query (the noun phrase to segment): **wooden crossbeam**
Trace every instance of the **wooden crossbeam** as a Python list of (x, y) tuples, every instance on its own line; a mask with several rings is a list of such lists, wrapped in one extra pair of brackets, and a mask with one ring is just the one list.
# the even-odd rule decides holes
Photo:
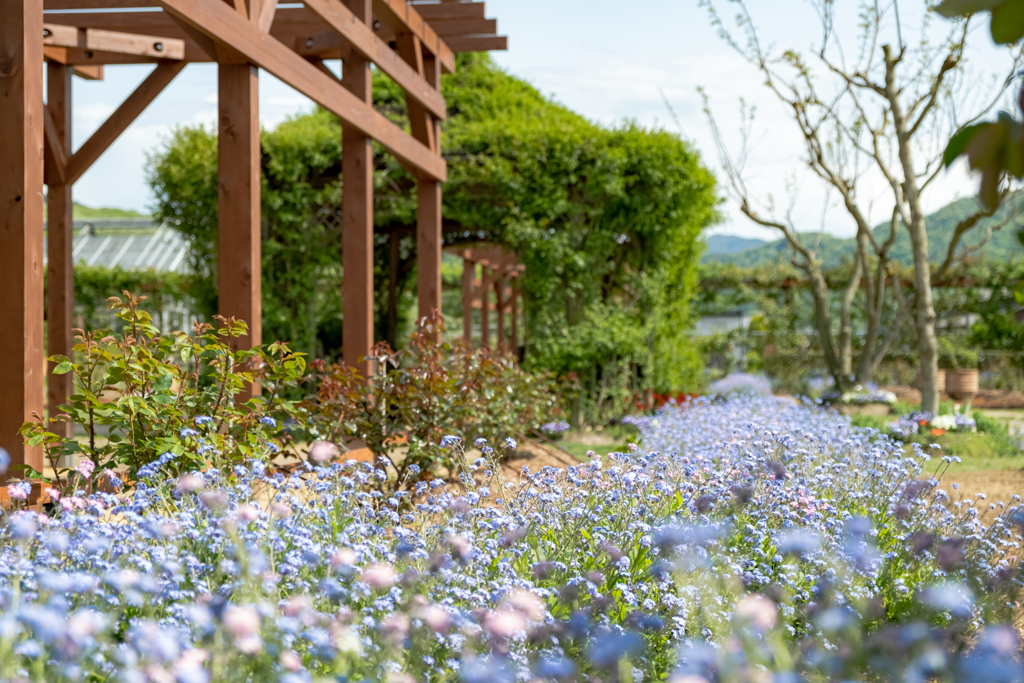
[(406, 0), (374, 0), (373, 4), (374, 12), (382, 22), (390, 25), (396, 35), (408, 32), (416, 36), (427, 50), (433, 54), (447, 73), (454, 73), (455, 67), (454, 53), (444, 40), (439, 37), (429, 23), (425, 22), (415, 7), (406, 3)]
[(446, 119), (446, 103), (438, 90), (430, 86), (424, 78), (411, 67), (393, 50), (382, 40), (376, 36), (368, 25), (358, 20), (349, 9), (336, 0), (305, 0), (306, 6), (326, 23), (343, 36), (353, 49), (373, 63), (405, 90), (407, 94), (437, 117)]
[(46, 152), (44, 177), (47, 185), (67, 185), (67, 160), (64, 143), (63, 144), (49, 107), (43, 107)]
[(497, 20), (482, 18), (471, 18), (467, 19), (451, 19), (430, 21), (430, 24), (440, 36), (446, 40), (451, 36), (474, 35), (493, 35), (497, 33)]
[(77, 181), (120, 135), (164, 89), (185, 66), (184, 62), (162, 62), (153, 71), (118, 108), (68, 160), (66, 181), (70, 185)]
[(74, 75), (75, 75), (85, 80), (102, 81), (104, 78), (104, 72), (103, 65), (74, 65), (73, 69)]
[(446, 38), (445, 41), (454, 52), (474, 52), (508, 50), (508, 40), (507, 36), (452, 36)]
[(435, 20), (458, 19), (476, 19), (485, 17), (485, 2), (480, 2), (446, 3), (435, 4), (413, 3), (412, 5), (423, 18), (435, 26)]
[(431, 150), (405, 133), (368, 103), (362, 101), (285, 45), (238, 15), (233, 9), (222, 3), (196, 0), (160, 0), (164, 9), (205, 34), (237, 51), (252, 63), (264, 69), (341, 118), (346, 123), (378, 141), (416, 176), (425, 175), (443, 182), (446, 178), (446, 161)]
[(157, 36), (126, 33), (89, 28), (79, 28), (59, 24), (45, 23), (43, 31), (43, 41), (44, 45), (94, 52), (112, 53), (157, 59), (166, 59), (179, 60), (184, 58), (184, 41)]

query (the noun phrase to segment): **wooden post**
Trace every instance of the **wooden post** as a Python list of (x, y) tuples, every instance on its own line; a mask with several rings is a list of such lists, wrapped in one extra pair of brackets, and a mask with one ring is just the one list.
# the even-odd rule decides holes
[(517, 358), (519, 353), (518, 334), (518, 310), (519, 292), (518, 285), (514, 284), (512, 288), (511, 301), (511, 346), (513, 355)]
[[(27, 465), (40, 472), (44, 469), (42, 449), (26, 447), (18, 431), (23, 422), (33, 419), (33, 412), (41, 416), (44, 410), (43, 297), (43, 195), (44, 171), (43, 52), (43, 0), (0, 0), (0, 167), (0, 238), (4, 256), (0, 272), (0, 445), (10, 453), (12, 466)], [(24, 477), (23, 473), (16, 470), (6, 476)]]
[(393, 350), (397, 348), (397, 341), (398, 281), (400, 265), (400, 240), (401, 232), (394, 230), (389, 233), (389, 264), (388, 287), (388, 326), (387, 330), (388, 336), (387, 342)]
[(505, 314), (506, 302), (504, 298), (505, 290), (505, 281), (503, 276), (499, 276), (495, 281), (496, 303), (497, 331), (497, 340), (496, 347), (500, 352), (505, 350), (506, 346), (505, 333)]
[(462, 301), (464, 341), (469, 348), (472, 344), (472, 307), (474, 294), (473, 289), (475, 278), (476, 263), (465, 258), (463, 262), (462, 287)]
[(481, 264), (481, 285), (480, 289), (481, 299), (481, 348), (490, 349), (489, 308), (490, 286), (489, 270), (487, 266)]
[[(441, 222), (441, 184), (435, 181), (419, 179), (417, 189), (417, 263), (418, 315), (420, 319), (431, 316), (434, 312), (441, 313), (442, 305), (441, 295), (442, 291), (441, 268), (442, 245)], [(435, 330), (435, 340), (440, 341), (440, 330)]]
[[(357, 369), (364, 378), (369, 378), (371, 368), (367, 358), (374, 344), (373, 329), (373, 158), (371, 138), (352, 126), (343, 125), (342, 175), (343, 179), (343, 211), (342, 230), (343, 266), (343, 358), (345, 363)], [(372, 76), (369, 62), (352, 49), (343, 56), (342, 85), (364, 102), (372, 105)], [(359, 20), (372, 25), (372, 0), (346, 0), (346, 4)]]
[[(258, 69), (250, 64), (218, 64), (219, 108), (218, 151), (218, 264), (219, 310), (221, 315), (243, 320), (249, 325), (249, 336), (231, 341), (233, 349), (246, 349), (261, 344), (260, 139), (258, 111)], [(236, 398), (242, 403), (260, 392), (260, 385), (255, 383)]]
[[(73, 253), (73, 212), (72, 185), (59, 182), (56, 178), (61, 173), (50, 173), (47, 196), (48, 213), (47, 228), (47, 356), (60, 355), (73, 358), (74, 337), (72, 333), (74, 309)], [(71, 90), (73, 67), (47, 63), (47, 105), (57, 138), (53, 143), (63, 149), (65, 158), (70, 157), (72, 149), (71, 130)], [(61, 413), (59, 406), (66, 403), (73, 392), (73, 373), (49, 376), (47, 396), (48, 414), (51, 419)], [(67, 436), (71, 435), (71, 423), (50, 425), (50, 431)]]

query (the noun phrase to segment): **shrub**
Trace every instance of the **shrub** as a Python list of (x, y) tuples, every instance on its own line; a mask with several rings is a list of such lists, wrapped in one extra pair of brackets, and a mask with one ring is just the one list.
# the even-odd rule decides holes
[[(441, 445), (442, 437), (452, 436), (470, 444), (480, 439), (495, 444), (507, 438), (523, 439), (534, 432), (557, 408), (550, 381), (542, 374), (525, 373), (511, 357), (489, 349), (473, 349), (461, 343), (437, 342), (445, 327), (440, 316), (432, 320), (422, 319), (406, 350), (395, 352), (384, 342), (377, 345), (372, 356), (378, 369), (366, 382), (347, 366), (314, 361), (308, 381), (315, 387), (315, 393), (299, 405), (293, 415), (292, 438), (303, 442), (324, 441), (338, 443), (353, 438), (362, 440), (380, 462), (394, 466), (400, 480), (411, 474), (415, 478), (428, 467), (436, 477), (443, 467), (446, 474), (458, 472), (464, 465), (463, 459)], [(404, 445), (401, 458), (394, 460), (387, 455)]]
[(997, 624), (1010, 618), (1021, 583), (1010, 549), (1019, 544), (1020, 507), (977, 509), (973, 500), (949, 500), (924, 470), (930, 458), (919, 450), (905, 458), (901, 444), (872, 436), (819, 409), (761, 397), (672, 406), (641, 422), (649, 454), (622, 454), (562, 471), (547, 468), (508, 482), (492, 458), (454, 488), (426, 481), (388, 496), (367, 487), (378, 474), (370, 464), (310, 463), (292, 476), (268, 473), (259, 461), (220, 466), (139, 487), (124, 495), (65, 500), (65, 512), (52, 519), (18, 511), (0, 520), (0, 667), (1, 679), (159, 681), (456, 680), (660, 680), (674, 674), (718, 681), (888, 679), (1015, 680), (1022, 675), (1015, 633)]
[[(233, 351), (231, 341), (247, 334), (246, 325), (238, 320), (219, 318), (219, 330), (207, 324), (196, 324), (194, 333), (161, 334), (152, 324), (150, 314), (140, 308), (143, 298), (125, 293), (125, 298), (110, 298), (111, 305), (123, 327), (122, 335), (76, 330), (75, 360), (55, 355), (55, 374), (74, 373), (74, 392), (64, 409), (67, 414), (24, 424), (22, 431), (29, 445), (43, 447), (60, 490), (77, 479), (70, 469), (57, 467), (60, 456), (85, 456), (95, 467), (95, 477), (110, 469), (124, 467), (132, 479), (148, 475), (151, 464), (159, 460), (174, 472), (205, 468), (213, 455), (228, 463), (261, 457), (273, 447), (269, 439), (276, 431), (278, 418), (288, 413), (291, 404), (281, 396), (284, 389), (295, 384), (306, 368), (302, 356), (291, 352), (283, 342), (249, 350)], [(243, 404), (234, 401), (247, 384), (262, 381), (268, 393), (264, 399), (252, 399)], [(52, 426), (69, 421), (84, 430), (85, 441), (60, 436)], [(42, 473), (28, 471), (29, 476), (42, 477)]]

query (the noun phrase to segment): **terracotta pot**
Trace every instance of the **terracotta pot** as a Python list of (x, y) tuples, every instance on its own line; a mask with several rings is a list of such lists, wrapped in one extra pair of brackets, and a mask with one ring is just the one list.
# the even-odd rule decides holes
[(946, 393), (952, 398), (956, 400), (966, 400), (972, 397), (978, 393), (979, 383), (979, 371), (976, 369), (966, 369), (964, 370), (953, 370), (947, 371), (946, 384)]
[[(938, 393), (944, 393), (946, 390), (946, 377), (947, 371), (943, 369), (938, 369), (936, 379)], [(921, 388), (921, 373), (918, 371), (915, 381), (915, 387), (920, 390)]]

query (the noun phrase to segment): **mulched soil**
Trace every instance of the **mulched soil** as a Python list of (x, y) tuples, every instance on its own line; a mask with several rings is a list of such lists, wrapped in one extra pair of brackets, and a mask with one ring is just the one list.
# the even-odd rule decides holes
[[(972, 399), (971, 403), (974, 408), (1001, 409), (1024, 409), (1024, 393), (1016, 391), (1000, 389), (983, 389)], [(883, 386), (879, 389), (890, 391), (896, 395), (899, 400), (915, 405), (919, 405), (921, 401), (921, 392), (915, 388), (906, 386)], [(944, 394), (940, 398), (944, 401), (950, 398)]]

